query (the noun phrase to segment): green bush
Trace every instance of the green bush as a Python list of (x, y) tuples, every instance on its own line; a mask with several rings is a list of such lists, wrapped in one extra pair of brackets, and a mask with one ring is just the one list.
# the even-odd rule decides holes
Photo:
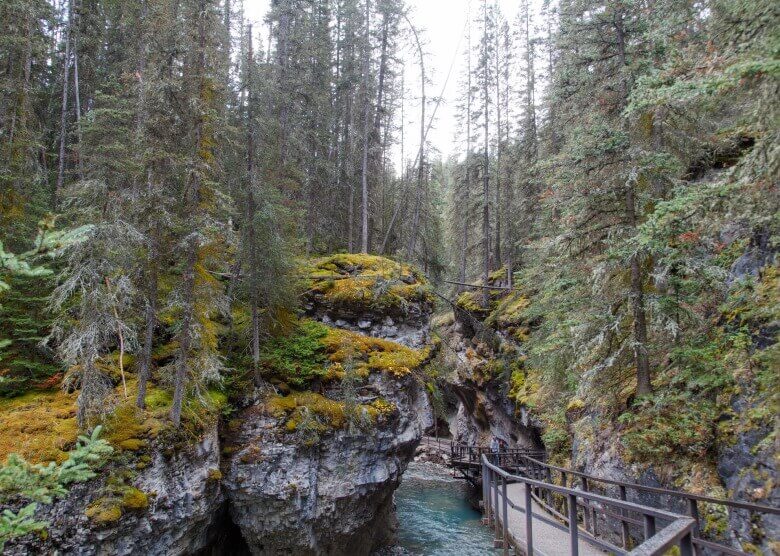
[(68, 457), (60, 466), (53, 462), (46, 464), (31, 464), (17, 454), (9, 455), (6, 464), (0, 467), (0, 501), (6, 501), (17, 498), (22, 498), (36, 502), (51, 503), (55, 498), (63, 496), (68, 492), (67, 486), (73, 483), (83, 482), (92, 478), (96, 475), (95, 471), (103, 465), (113, 450), (107, 442), (98, 438), (102, 429), (98, 425), (90, 436), (79, 436), (77, 446), (68, 453)]
[(312, 321), (303, 321), (291, 335), (274, 337), (264, 345), (261, 355), (261, 364), (264, 370), (264, 374), (277, 378), (295, 388), (303, 388), (311, 381), (325, 375), (327, 363), (326, 349), (321, 340), (328, 334), (328, 329), (325, 325)]
[(15, 514), (10, 509), (5, 509), (0, 515), (0, 553), (2, 553), (6, 542), (13, 539), (30, 533), (43, 531), (48, 523), (41, 521), (36, 521), (33, 516), (37, 507), (37, 503), (30, 503)]

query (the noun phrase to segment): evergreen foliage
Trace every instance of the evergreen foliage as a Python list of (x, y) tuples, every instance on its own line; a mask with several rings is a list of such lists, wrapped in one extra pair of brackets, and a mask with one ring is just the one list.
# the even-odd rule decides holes
[(18, 537), (34, 532), (40, 532), (44, 531), (48, 524), (34, 519), (34, 514), (37, 508), (37, 503), (30, 503), (15, 513), (8, 509), (4, 509), (0, 516), (0, 551), (2, 551), (6, 542)]
[(0, 500), (7, 502), (11, 500), (22, 499), (49, 504), (56, 498), (64, 496), (68, 492), (67, 485), (86, 481), (96, 476), (95, 471), (101, 468), (113, 450), (105, 440), (100, 439), (101, 427), (97, 426), (89, 436), (79, 436), (76, 446), (68, 453), (68, 457), (63, 463), (31, 464), (16, 454), (11, 454), (4, 465), (0, 466)]

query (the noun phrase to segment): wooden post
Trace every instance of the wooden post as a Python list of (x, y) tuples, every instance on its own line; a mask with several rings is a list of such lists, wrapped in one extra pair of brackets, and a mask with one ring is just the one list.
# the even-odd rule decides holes
[(578, 556), (578, 536), (577, 513), (577, 498), (575, 494), (568, 494), (569, 502), (569, 522), (570, 544), (570, 552), (571, 556)]
[[(564, 495), (563, 500), (563, 513), (566, 514), (568, 513), (568, 497)], [(568, 488), (567, 485), (567, 476), (566, 472), (561, 472), (562, 478), (562, 485), (564, 488)]]
[[(699, 514), (697, 500), (692, 498), (688, 498), (689, 515), (694, 519), (694, 523), (691, 535), (694, 538), (700, 536), (699, 519)], [(698, 550), (695, 544), (692, 543), (692, 550), (698, 554)]]
[[(621, 519), (621, 530), (622, 544), (623, 548), (628, 549), (629, 545), (630, 538), (629, 531), (629, 527), (627, 522)], [(620, 492), (620, 499), (623, 501), (627, 501), (626, 487), (621, 484), (619, 488)], [(628, 512), (624, 509), (621, 509), (621, 515), (626, 516)]]
[(681, 556), (693, 556), (694, 552), (693, 537), (693, 532), (690, 532), (683, 537), (680, 541), (680, 552)]
[(499, 517), (500, 517), (499, 494), (499, 477), (498, 473), (495, 473), (494, 497), (495, 519), (494, 518), (495, 539), (499, 541), (501, 534), (500, 526), (501, 528)]
[(656, 528), (655, 517), (650, 515), (643, 515), (644, 521), (644, 530), (645, 540), (649, 539), (656, 534)]
[[(553, 485), (552, 474), (550, 468), (546, 467), (545, 469), (546, 473), (546, 482)], [(547, 490), (548, 505), (552, 508), (554, 503), (552, 490)]]
[(487, 515), (487, 498), (486, 493), (487, 489), (486, 485), (487, 479), (487, 472), (486, 467), (483, 462), (482, 467), (482, 501), (483, 517), (482, 521), (485, 523)]
[[(590, 501), (586, 499), (583, 499), (584, 505), (584, 523), (586, 531), (591, 531), (591, 523), (589, 507), (590, 507)], [(581, 477), (583, 491), (589, 492), (588, 483), (587, 477)]]
[(502, 493), (503, 499), (502, 503), (503, 509), (503, 542), (504, 556), (508, 556), (509, 552), (509, 542), (508, 519), (508, 507), (507, 484), (505, 476), (502, 481)]
[(533, 534), (532, 530), (533, 514), (533, 506), (530, 486), (526, 482), (525, 487), (525, 508), (526, 516), (525, 514), (526, 534), (526, 552), (527, 556), (533, 556)]

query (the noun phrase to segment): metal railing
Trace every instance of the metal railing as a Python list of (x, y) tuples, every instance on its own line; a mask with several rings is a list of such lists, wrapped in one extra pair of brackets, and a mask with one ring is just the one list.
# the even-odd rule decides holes
[(451, 445), (451, 459), (453, 463), (470, 464), (477, 466), (481, 465), (482, 454), (500, 458), (499, 465), (515, 465), (515, 462), (520, 461), (521, 456), (531, 458), (535, 460), (540, 460), (545, 458), (545, 451), (537, 449), (521, 448), (507, 449), (496, 453), (487, 447), (467, 445), (453, 442)]
[[(693, 538), (694, 520), (690, 517), (581, 490), (556, 485), (509, 472), (489, 461), (489, 455), (483, 454), (481, 458), (482, 483), (485, 514), (488, 525), (494, 528), (496, 540), (504, 548), (504, 555), (508, 554), (510, 541), (508, 528), (510, 507), (525, 514), (525, 553), (530, 556), (534, 555), (534, 521), (541, 522), (567, 533), (569, 540), (569, 551), (572, 556), (578, 556), (580, 538), (617, 555), (646, 556), (660, 555), (674, 547), (679, 547), (681, 556), (693, 556)], [(601, 539), (580, 528), (580, 508), (585, 520), (589, 506), (594, 504), (610, 506), (623, 512), (641, 515), (644, 526), (644, 541), (630, 552)], [(566, 497), (568, 516), (561, 516), (563, 524), (548, 516), (534, 511), (534, 490)], [(507, 484), (522, 483), (524, 487), (524, 503), (520, 506), (511, 501), (507, 494)], [(664, 525), (659, 529), (658, 524)]]
[[(768, 506), (721, 499), (674, 490), (603, 478), (569, 469), (553, 466), (531, 456), (521, 456), (516, 460), (514, 468), (529, 477), (549, 483), (572, 488), (576, 485), (581, 491), (608, 494), (610, 488), (623, 501), (627, 501), (629, 494), (634, 493), (636, 498), (640, 494), (650, 494), (680, 500), (685, 506), (688, 516), (694, 520), (693, 539), (694, 548), (699, 552), (704, 549), (731, 556), (742, 556), (748, 554), (740, 550), (701, 537), (701, 526), (700, 503), (715, 505), (725, 509), (742, 510), (763, 514), (780, 514), (780, 509)], [(639, 529), (644, 527), (643, 521), (636, 516), (626, 512), (615, 512), (612, 508), (599, 504), (585, 503), (584, 508), (584, 521), (586, 530), (593, 536), (597, 536), (598, 516), (603, 516), (605, 520), (618, 523), (622, 549), (628, 549), (631, 544), (630, 526)], [(538, 489), (534, 489), (533, 495), (542, 506), (555, 515), (566, 514), (567, 499)]]

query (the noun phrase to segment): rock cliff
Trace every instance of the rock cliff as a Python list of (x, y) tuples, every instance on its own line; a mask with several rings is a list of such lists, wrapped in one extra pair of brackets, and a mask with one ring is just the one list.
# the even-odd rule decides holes
[[(166, 424), (167, 406), (141, 411), (126, 403), (127, 432), (120, 422), (111, 444), (116, 448), (111, 461), (93, 480), (72, 487), (66, 497), (39, 508), (35, 519), (47, 522), (46, 535), (28, 534), (7, 542), (4, 552), (14, 555), (30, 554), (127, 555), (240, 554), (365, 555), (392, 541), (395, 529), (393, 494), (426, 429), (433, 425), (423, 368), (431, 356), (429, 331), (432, 300), (425, 280), (411, 269), (378, 257), (341, 255), (315, 261), (302, 315), (294, 320), (291, 331), (269, 341), (260, 369), (266, 386), (234, 395), (233, 405), (242, 404), (227, 420), (217, 423), (220, 407), (191, 434), (177, 434)], [(170, 401), (164, 389), (154, 389), (163, 405)]]

